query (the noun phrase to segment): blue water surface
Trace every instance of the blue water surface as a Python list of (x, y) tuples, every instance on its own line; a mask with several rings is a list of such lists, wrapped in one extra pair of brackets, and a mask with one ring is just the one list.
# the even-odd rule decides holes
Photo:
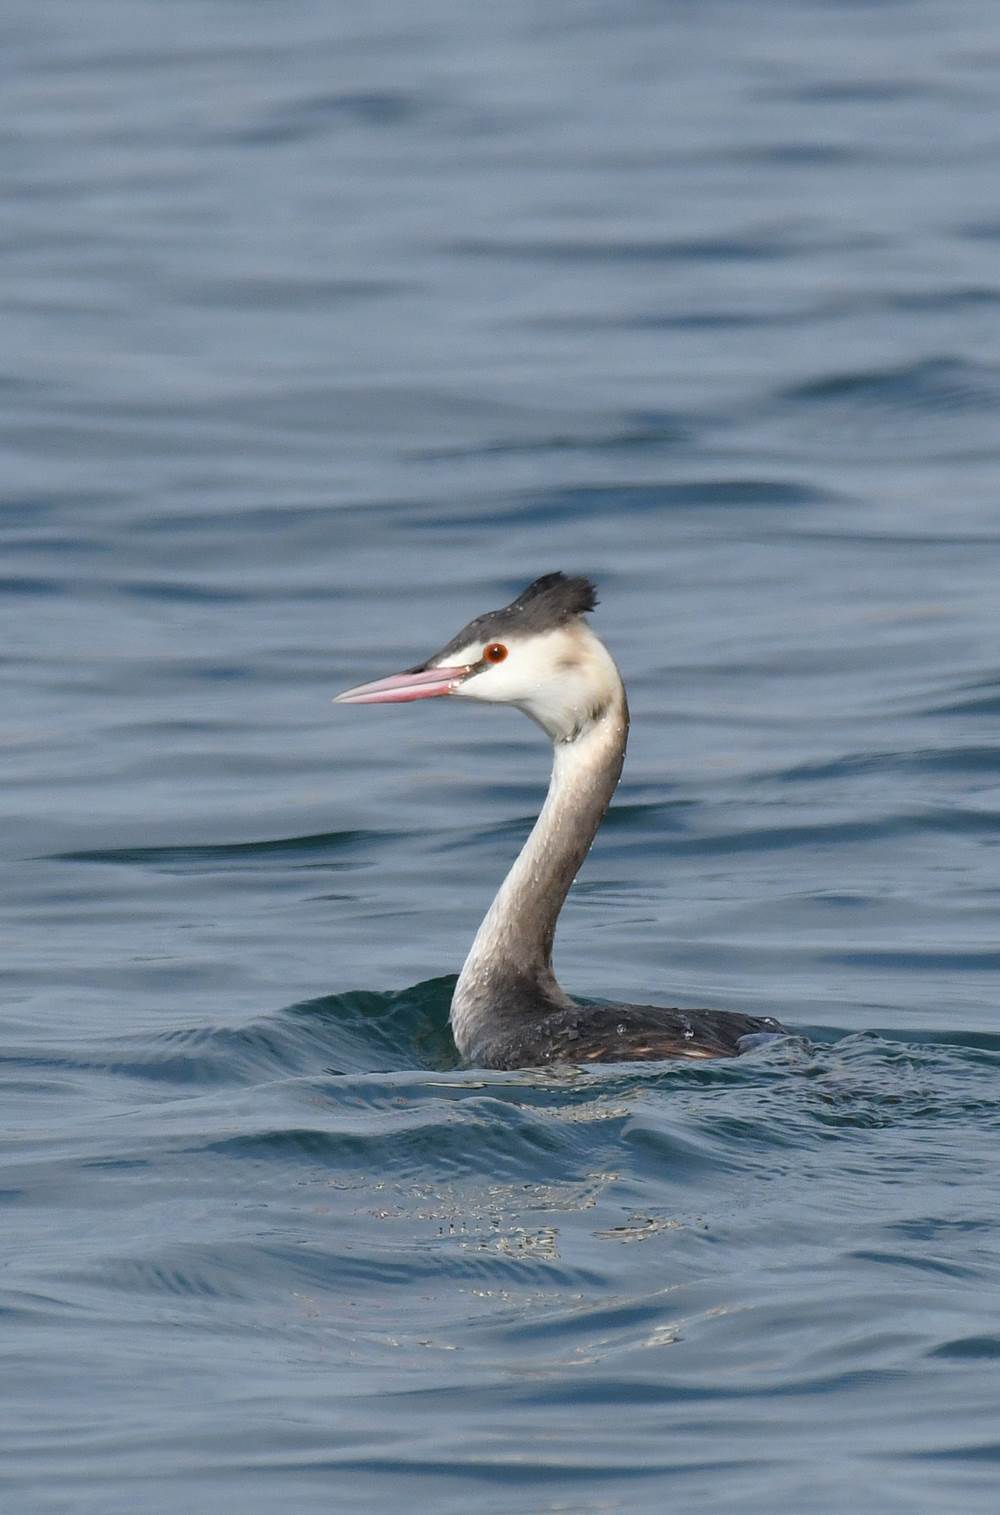
[[(1000, 1472), (1000, 877), (1000, 220), (996, 208), (1000, 34), (991, 0), (517, 1), (349, 0), (14, 0), (4, 8), (0, 546), (2, 717), (0, 1454), (6, 1515), (395, 1513), (688, 1512), (692, 1515), (993, 1515)], [(556, 950), (561, 978), (577, 994), (775, 1014), (801, 1034), (732, 1063), (487, 1074), (459, 1067), (446, 1025), (450, 988), (483, 911), (536, 814), (548, 777), (545, 743), (516, 713), (437, 702), (382, 710), (330, 708), (338, 688), (420, 661), (469, 620), (553, 568), (593, 574), (603, 597), (595, 622), (625, 672), (635, 728), (616, 804), (568, 901)]]

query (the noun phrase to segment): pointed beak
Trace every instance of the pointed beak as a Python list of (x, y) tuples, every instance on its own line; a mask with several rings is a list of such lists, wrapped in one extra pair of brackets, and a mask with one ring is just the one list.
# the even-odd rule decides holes
[(393, 675), (348, 689), (334, 698), (333, 703), (366, 704), (407, 702), (450, 694), (472, 671), (471, 665), (451, 667), (438, 667)]

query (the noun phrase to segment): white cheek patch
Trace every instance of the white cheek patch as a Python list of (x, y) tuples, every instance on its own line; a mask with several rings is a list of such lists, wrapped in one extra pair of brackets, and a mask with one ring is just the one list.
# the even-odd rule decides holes
[(437, 667), (458, 667), (474, 665), (481, 661), (483, 652), (482, 644), (475, 643), (451, 653), (447, 657), (439, 658), (430, 666)]
[(479, 671), (462, 684), (454, 693), (473, 699), (515, 705), (529, 710), (536, 700), (549, 701), (556, 667), (554, 640), (558, 632), (524, 641), (513, 640), (505, 644), (508, 655), (497, 663), (484, 659), (485, 648), (491, 643), (476, 643), (454, 656), (479, 667)]
[(481, 655), (479, 659), (470, 658), (469, 662), (480, 662), (482, 666), (456, 689), (455, 693), (470, 698), (499, 703), (516, 703), (524, 687), (524, 670), (518, 668), (513, 655), (499, 663), (482, 663)]
[(491, 643), (480, 639), (436, 660), (436, 667), (468, 666), (478, 670), (454, 685), (451, 695), (478, 702), (504, 704), (518, 708), (541, 725), (554, 741), (573, 741), (580, 731), (599, 717), (621, 683), (607, 649), (583, 627), (571, 629), (559, 628), (527, 638), (496, 639), (507, 648), (507, 656), (498, 663), (487, 662), (483, 655)]

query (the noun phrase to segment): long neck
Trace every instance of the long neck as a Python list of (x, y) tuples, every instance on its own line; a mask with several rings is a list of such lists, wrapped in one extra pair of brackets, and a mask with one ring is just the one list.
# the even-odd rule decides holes
[(481, 924), (454, 991), (451, 1018), (456, 1043), (463, 1056), (474, 1060), (477, 1048), (512, 1026), (513, 1021), (573, 1004), (556, 982), (551, 961), (556, 922), (569, 889), (591, 845), (621, 774), (628, 732), (628, 708), (620, 682), (605, 709), (572, 740), (555, 742), (551, 780), (546, 801), (533, 829)]

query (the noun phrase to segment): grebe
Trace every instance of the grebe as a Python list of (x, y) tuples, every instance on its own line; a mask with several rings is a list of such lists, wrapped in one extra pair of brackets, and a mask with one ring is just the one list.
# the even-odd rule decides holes
[(456, 984), (450, 1022), (459, 1052), (466, 1061), (486, 1068), (507, 1069), (551, 1063), (734, 1057), (765, 1035), (785, 1032), (779, 1021), (739, 1013), (615, 1004), (583, 1006), (570, 999), (555, 980), (551, 958), (557, 917), (610, 802), (623, 766), (629, 723), (626, 693), (613, 658), (582, 617), (597, 605), (596, 587), (587, 578), (551, 573), (536, 580), (506, 608), (477, 617), (430, 659), (404, 672), (349, 689), (336, 697), (335, 704), (385, 704), (449, 696), (515, 706), (539, 723), (553, 742), (554, 760), (548, 795), (534, 828), (484, 918)]

